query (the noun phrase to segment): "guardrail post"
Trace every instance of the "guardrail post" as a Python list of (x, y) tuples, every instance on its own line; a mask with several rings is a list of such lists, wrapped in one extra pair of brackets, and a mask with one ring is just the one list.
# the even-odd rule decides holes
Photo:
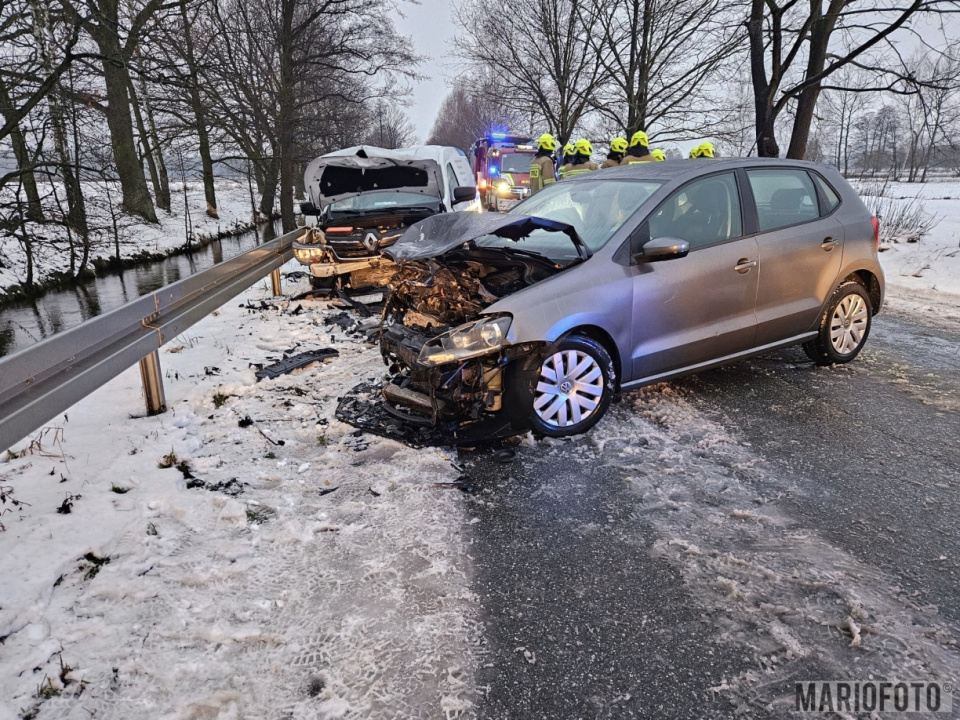
[(159, 352), (155, 350), (139, 361), (139, 365), (146, 404), (146, 410), (149, 415), (156, 415), (166, 411), (166, 405), (159, 359)]
[(277, 269), (273, 270), (270, 276), (271, 280), (272, 290), (273, 296), (278, 296), (282, 295), (281, 279), (280, 270), (278, 267)]

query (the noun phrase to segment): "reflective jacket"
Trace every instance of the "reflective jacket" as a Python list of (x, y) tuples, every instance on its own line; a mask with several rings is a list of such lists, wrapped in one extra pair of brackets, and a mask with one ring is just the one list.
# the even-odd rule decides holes
[(532, 195), (544, 187), (555, 182), (555, 174), (553, 161), (549, 155), (537, 155), (531, 163), (530, 170), (530, 194)]
[(561, 167), (560, 172), (560, 178), (561, 180), (589, 172), (598, 170), (600, 167), (590, 160), (586, 162), (576, 164), (572, 163), (568, 163)]
[(620, 165), (628, 165), (640, 163), (651, 162), (655, 160), (649, 153), (642, 156), (634, 156), (629, 154), (625, 155), (623, 159), (620, 163)]

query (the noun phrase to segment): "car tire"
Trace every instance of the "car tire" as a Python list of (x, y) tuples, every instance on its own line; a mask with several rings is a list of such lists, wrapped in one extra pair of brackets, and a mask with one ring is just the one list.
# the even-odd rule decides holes
[(818, 366), (847, 363), (855, 359), (866, 343), (871, 327), (873, 310), (868, 292), (859, 282), (849, 281), (841, 284), (834, 293), (821, 318), (817, 338), (803, 344), (804, 351)]
[(536, 380), (527, 397), (530, 424), (535, 433), (553, 437), (561, 437), (581, 434), (594, 426), (609, 408), (616, 385), (615, 368), (609, 354), (602, 344), (585, 336), (573, 335), (562, 339), (548, 350), (539, 367)]
[(337, 289), (337, 276), (327, 277), (323, 278), (311, 276), (311, 286), (314, 291), (320, 292), (324, 292), (327, 294), (331, 294)]

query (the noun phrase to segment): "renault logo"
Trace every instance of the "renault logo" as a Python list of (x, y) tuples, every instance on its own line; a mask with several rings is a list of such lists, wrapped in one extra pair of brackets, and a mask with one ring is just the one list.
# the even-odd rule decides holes
[(374, 232), (369, 232), (364, 238), (362, 242), (368, 251), (373, 252), (376, 248), (379, 242), (379, 238)]

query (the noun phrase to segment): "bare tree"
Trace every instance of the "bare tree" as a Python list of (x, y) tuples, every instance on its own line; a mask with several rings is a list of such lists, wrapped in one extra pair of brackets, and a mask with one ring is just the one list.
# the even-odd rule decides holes
[(414, 144), (416, 140), (415, 131), (405, 111), (398, 104), (380, 100), (373, 104), (370, 115), (370, 133), (366, 140), (368, 144), (390, 149), (394, 149)]
[(863, 7), (854, 0), (830, 0), (827, 4), (817, 1), (802, 3), (797, 0), (751, 0), (746, 24), (749, 41), (749, 58), (754, 96), (756, 136), (758, 155), (773, 157), (779, 156), (780, 150), (775, 131), (777, 118), (792, 104), (793, 121), (787, 157), (803, 159), (805, 154), (815, 110), (821, 91), (829, 87), (827, 80), (841, 68), (853, 64), (893, 73), (895, 69), (889, 59), (881, 57), (879, 52), (920, 16), (960, 11), (958, 0), (910, 0), (903, 4), (895, 0), (880, 0), (869, 7)]
[(457, 40), (456, 51), (462, 65), (478, 75), (491, 75), (497, 78), (499, 99), (505, 106), (523, 115), (529, 115), (553, 131), (561, 142), (566, 142), (573, 134), (578, 125), (596, 104), (598, 90), (610, 78), (591, 39), (591, 29), (597, 25), (596, 6), (593, 0), (534, 0), (520, 13), (512, 0), (463, 0), (455, 9), (455, 18), (465, 33)]
[(637, 130), (644, 130), (661, 141), (713, 134), (727, 119), (723, 101), (717, 95), (717, 82), (743, 37), (742, 29), (723, 0), (594, 0), (590, 14), (594, 21), (589, 38), (608, 80), (596, 100), (596, 110), (629, 136)]

